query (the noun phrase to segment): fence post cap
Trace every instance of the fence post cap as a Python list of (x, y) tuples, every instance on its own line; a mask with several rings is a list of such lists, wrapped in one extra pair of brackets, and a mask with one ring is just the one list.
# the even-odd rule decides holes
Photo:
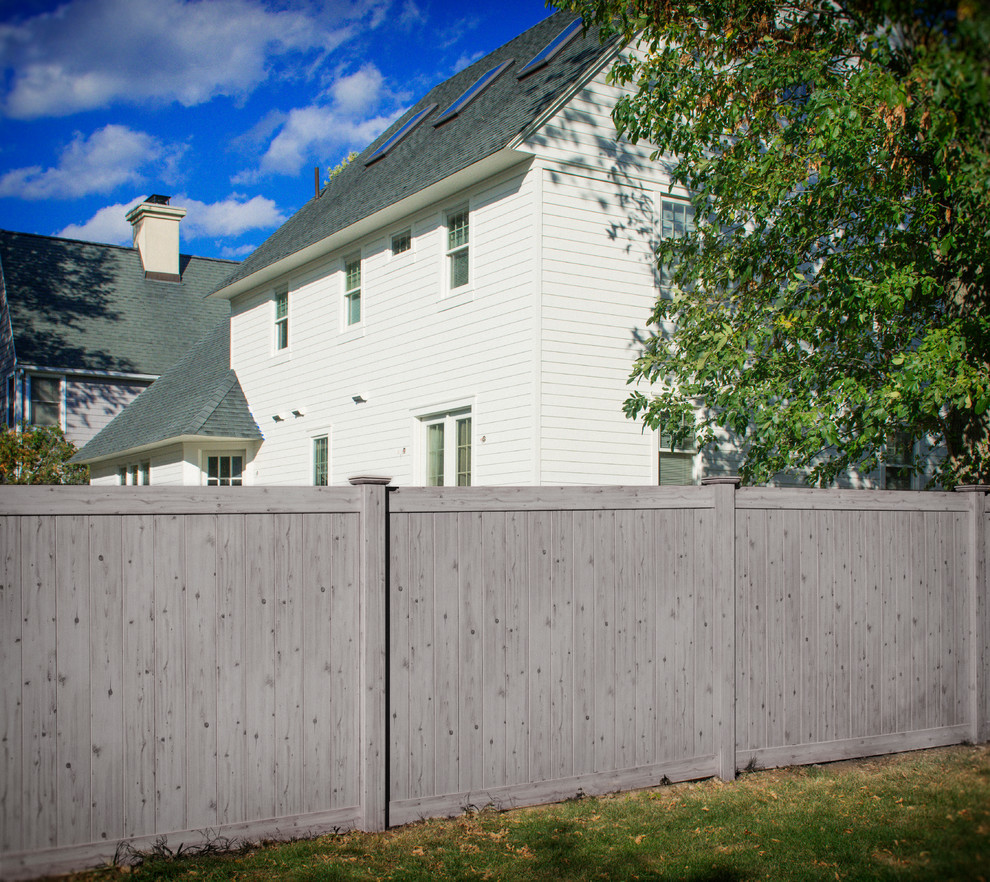
[(990, 492), (990, 485), (986, 484), (965, 484), (963, 485), (957, 485), (954, 489), (955, 492)]
[(367, 484), (374, 485), (389, 485), (392, 479), (390, 476), (359, 475), (348, 478), (350, 485), (363, 485)]
[(735, 487), (741, 486), (741, 479), (739, 476), (727, 475), (721, 476), (710, 476), (701, 479), (701, 485), (716, 485), (729, 484)]

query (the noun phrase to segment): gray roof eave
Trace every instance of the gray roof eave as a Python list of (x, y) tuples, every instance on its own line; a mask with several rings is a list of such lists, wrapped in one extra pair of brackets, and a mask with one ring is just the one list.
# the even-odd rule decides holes
[(129, 459), (135, 456), (178, 444), (192, 443), (201, 444), (209, 443), (214, 444), (241, 443), (239, 444), (261, 443), (261, 439), (243, 436), (222, 436), (210, 435), (182, 434), (145, 444), (105, 454), (82, 458), (78, 453), (70, 459), (70, 463), (86, 465), (91, 465), (111, 460)]
[[(516, 145), (502, 148), (463, 169), (388, 206), (324, 238), (211, 293), (209, 297), (230, 299), (274, 280), (338, 249), (347, 246), (364, 237), (436, 202), (441, 201), (461, 191), (472, 184), (533, 158), (532, 153), (522, 149), (516, 149)], [(328, 193), (320, 198), (332, 198)]]

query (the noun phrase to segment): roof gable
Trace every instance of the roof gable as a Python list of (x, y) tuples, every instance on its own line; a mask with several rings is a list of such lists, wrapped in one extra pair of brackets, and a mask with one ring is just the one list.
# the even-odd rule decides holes
[(181, 283), (147, 280), (137, 249), (0, 230), (0, 262), (18, 363), (64, 370), (81, 370), (160, 375), (220, 318), (229, 314), (228, 304), (205, 298), (236, 264), (231, 261), (180, 255)]
[[(558, 12), (434, 88), (330, 181), (319, 196), (310, 200), (258, 248), (217, 288), (218, 292), (374, 214), (457, 173), (507, 147), (561, 99), (596, 72), (614, 53), (616, 42), (601, 45), (595, 32), (578, 36), (523, 78), (518, 77), (523, 67), (576, 19), (571, 12)], [(506, 61), (511, 63), (455, 115), (439, 125), (434, 125), (440, 114), (449, 107), (483, 74)], [(431, 105), (438, 105), (381, 157), (368, 162), (409, 120)]]

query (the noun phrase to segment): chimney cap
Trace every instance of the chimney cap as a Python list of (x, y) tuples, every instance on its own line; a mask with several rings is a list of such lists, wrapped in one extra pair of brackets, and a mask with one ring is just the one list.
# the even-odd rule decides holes
[(152, 194), (143, 201), (146, 203), (162, 205), (169, 205), (170, 203), (171, 196), (169, 196), (158, 194)]

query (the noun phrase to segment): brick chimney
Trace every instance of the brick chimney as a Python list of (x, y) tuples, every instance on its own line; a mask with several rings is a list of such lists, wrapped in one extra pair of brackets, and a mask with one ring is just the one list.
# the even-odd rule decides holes
[(176, 282), (181, 281), (179, 261), (179, 223), (186, 214), (186, 209), (169, 206), (170, 196), (152, 195), (125, 215), (133, 228), (133, 243), (139, 252), (147, 279)]

